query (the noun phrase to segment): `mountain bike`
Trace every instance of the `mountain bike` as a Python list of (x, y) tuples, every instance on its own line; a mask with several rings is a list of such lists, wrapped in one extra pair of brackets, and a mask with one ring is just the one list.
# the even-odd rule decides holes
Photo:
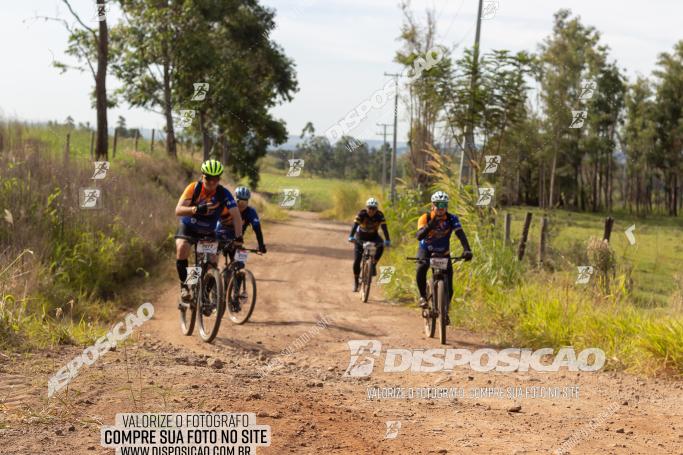
[(199, 335), (206, 342), (211, 342), (217, 334), (221, 316), (224, 310), (222, 297), (223, 291), (223, 283), (219, 272), (216, 266), (210, 262), (211, 255), (216, 254), (218, 243), (213, 236), (206, 236), (196, 240), (191, 240), (194, 253), (194, 266), (189, 268), (186, 282), (191, 294), (191, 303), (179, 302), (178, 307), (180, 314), (180, 323), (182, 333), (187, 336), (192, 335), (197, 318), (199, 319)]
[[(439, 338), (441, 344), (446, 344), (446, 319), (448, 316), (450, 290), (448, 289), (447, 270), (449, 261), (455, 262), (465, 260), (462, 256), (451, 258), (449, 252), (437, 255), (433, 253), (429, 260), (432, 276), (427, 288), (427, 294), (426, 298), (428, 307), (422, 310), (422, 316), (424, 319), (424, 325), (425, 335), (431, 338), (435, 336), (436, 328), (439, 327)], [(406, 259), (424, 263), (425, 259), (414, 257), (407, 257)]]
[(360, 278), (359, 276), (360, 284), (360, 294), (361, 300), (366, 304), (368, 300), (372, 279), (372, 266), (375, 261), (375, 257), (377, 246), (375, 242), (365, 241), (367, 242), (363, 242), (363, 248)]
[(225, 261), (225, 266), (222, 271), (222, 279), (225, 291), (223, 298), (228, 311), (229, 319), (235, 324), (241, 325), (248, 321), (254, 310), (256, 299), (256, 281), (252, 272), (245, 267), (249, 251), (261, 255), (260, 251), (256, 249), (240, 248), (236, 248), (233, 241), (226, 243), (222, 249)]

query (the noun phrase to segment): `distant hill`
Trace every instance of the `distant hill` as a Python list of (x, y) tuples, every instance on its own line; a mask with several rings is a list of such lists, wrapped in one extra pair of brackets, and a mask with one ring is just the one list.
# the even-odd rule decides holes
[[(271, 147), (268, 151), (277, 149), (288, 150), (295, 150), (297, 145), (303, 141), (300, 137), (296, 136), (289, 136), (287, 142), (277, 147)], [(369, 139), (371, 140), (360, 140), (368, 145), (369, 150), (373, 148), (377, 149), (381, 148), (383, 140)], [(406, 142), (397, 142), (397, 150), (398, 154), (405, 152), (408, 148)], [(391, 145), (391, 140), (389, 140), (389, 144)]]

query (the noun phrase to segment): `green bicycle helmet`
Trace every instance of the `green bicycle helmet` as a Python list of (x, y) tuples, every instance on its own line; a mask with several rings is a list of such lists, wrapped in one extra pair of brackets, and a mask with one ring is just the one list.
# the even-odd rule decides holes
[(216, 177), (222, 175), (224, 170), (223, 166), (218, 160), (210, 159), (201, 164), (201, 172), (205, 175), (211, 177)]

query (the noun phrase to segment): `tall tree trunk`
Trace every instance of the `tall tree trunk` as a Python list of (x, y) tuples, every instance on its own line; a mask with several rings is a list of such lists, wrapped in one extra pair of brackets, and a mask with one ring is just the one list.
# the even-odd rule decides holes
[(175, 159), (177, 158), (177, 145), (174, 130), (174, 126), (172, 114), (173, 112), (171, 83), (170, 66), (170, 58), (166, 41), (164, 44), (164, 55), (163, 78), (164, 106), (164, 111), (166, 123), (166, 151), (169, 156)]
[(211, 140), (209, 132), (207, 129), (206, 120), (206, 114), (204, 110), (201, 109), (199, 119), (200, 117), (200, 128), (202, 136), (203, 148), (203, 161), (210, 159), (211, 143), (210, 145)]
[(97, 69), (95, 81), (97, 121), (96, 156), (100, 160), (108, 160), (108, 130), (107, 107), (106, 79), (108, 60), (108, 29), (106, 19), (99, 21), (99, 34), (97, 42), (97, 47), (98, 51), (97, 58)]

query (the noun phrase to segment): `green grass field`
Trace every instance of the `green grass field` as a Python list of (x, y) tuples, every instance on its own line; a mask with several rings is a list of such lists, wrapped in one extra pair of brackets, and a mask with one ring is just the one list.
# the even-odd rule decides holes
[[(683, 283), (683, 219), (663, 216), (653, 216), (645, 219), (626, 214), (620, 213), (612, 216), (615, 220), (610, 241), (620, 267), (630, 266), (632, 273), (634, 303), (644, 307), (662, 307), (673, 303), (672, 296)], [(591, 236), (602, 238), (606, 215), (563, 211), (556, 210), (549, 215), (550, 227), (549, 243), (551, 252), (575, 265), (589, 265), (586, 256), (586, 243)], [(498, 213), (497, 222), (499, 229), (503, 229), (504, 213), (509, 212), (512, 216), (511, 236), (514, 243), (521, 237), (525, 214), (529, 210), (533, 215), (527, 250), (530, 261), (535, 262), (538, 256), (541, 220), (544, 211), (534, 208), (519, 207), (502, 210)], [(625, 234), (625, 230), (635, 224), (635, 246), (630, 244)]]

